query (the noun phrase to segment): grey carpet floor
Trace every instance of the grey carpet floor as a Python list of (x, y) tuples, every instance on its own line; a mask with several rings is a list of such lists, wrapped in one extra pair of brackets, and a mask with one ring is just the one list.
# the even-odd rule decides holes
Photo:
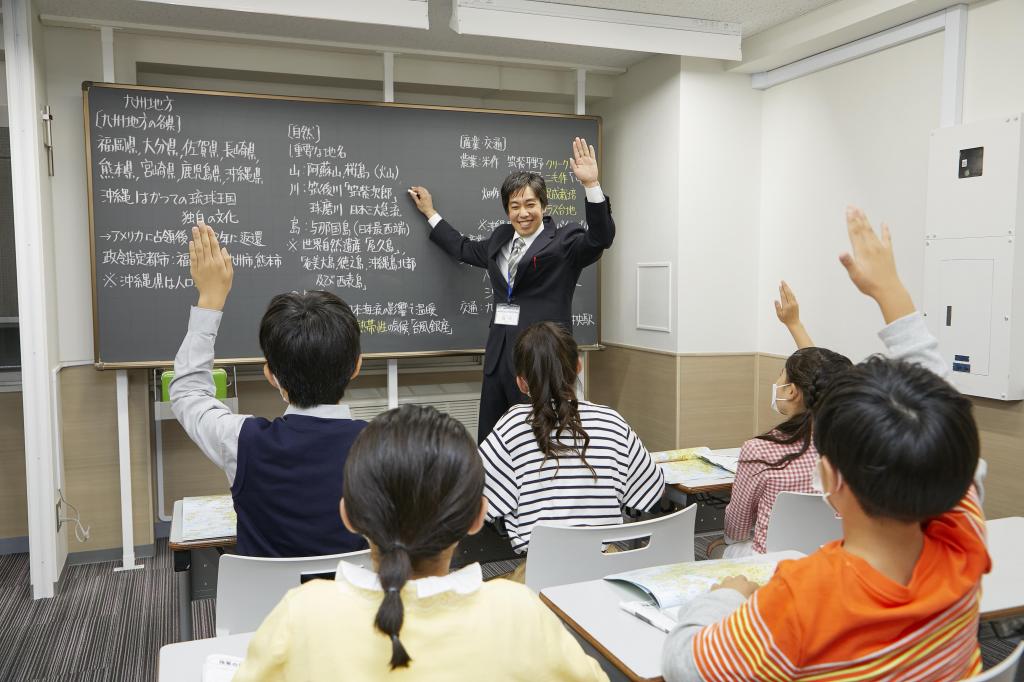
[[(159, 647), (178, 640), (176, 584), (166, 540), (160, 540), (154, 558), (140, 560), (144, 569), (115, 573), (116, 562), (68, 567), (53, 599), (32, 601), (27, 554), (0, 555), (0, 682), (148, 682), (156, 679)], [(984, 625), (980, 633), (986, 668), (1007, 656), (1020, 638), (1000, 639), (990, 626)], [(196, 639), (214, 635), (214, 599), (193, 602), (194, 631)], [(510, 561), (484, 565), (485, 577), (490, 578), (511, 571), (518, 562)], [(703, 536), (696, 541), (697, 556), (714, 536)], [(1024, 669), (1018, 675), (1017, 682), (1024, 682)]]

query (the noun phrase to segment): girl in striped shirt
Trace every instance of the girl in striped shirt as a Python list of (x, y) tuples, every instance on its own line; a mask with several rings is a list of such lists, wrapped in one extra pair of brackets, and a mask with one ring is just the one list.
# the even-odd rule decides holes
[(592, 526), (622, 523), (622, 507), (646, 511), (660, 500), (664, 487), (664, 476), (635, 432), (613, 408), (577, 400), (574, 387), (581, 367), (576, 342), (561, 325), (542, 321), (523, 330), (513, 351), (518, 388), (529, 397), (529, 403), (511, 406), (479, 448), (485, 469), (485, 495), (489, 503), (488, 520), (502, 519), (514, 551), (526, 553), (534, 525), (542, 521), (575, 526)]
[(779, 289), (781, 299), (775, 302), (777, 316), (788, 328), (799, 349), (788, 358), (778, 380), (772, 387), (772, 409), (787, 418), (768, 432), (744, 443), (740, 452), (738, 466), (729, 503), (725, 510), (725, 536), (708, 547), (709, 558), (733, 558), (766, 552), (767, 527), (776, 498), (783, 491), (812, 493), (811, 478), (819, 457), (812, 441), (812, 424), (813, 414), (829, 383), (838, 375), (853, 366), (849, 358), (824, 348), (815, 347), (800, 320), (798, 302), (787, 284), (782, 282)]

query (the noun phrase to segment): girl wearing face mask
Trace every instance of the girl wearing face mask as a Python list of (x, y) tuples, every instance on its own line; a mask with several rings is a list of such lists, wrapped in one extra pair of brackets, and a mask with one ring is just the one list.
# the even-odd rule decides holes
[(777, 494), (786, 491), (807, 493), (818, 492), (812, 484), (819, 457), (812, 440), (813, 413), (832, 379), (853, 365), (847, 357), (827, 349), (815, 347), (800, 320), (797, 300), (786, 283), (780, 283), (780, 300), (775, 302), (777, 317), (787, 326), (799, 349), (787, 359), (785, 367), (771, 389), (771, 408), (786, 419), (773, 429), (744, 443), (741, 449), (736, 477), (725, 516), (725, 537), (708, 548), (709, 558), (731, 558), (764, 552), (768, 523)]

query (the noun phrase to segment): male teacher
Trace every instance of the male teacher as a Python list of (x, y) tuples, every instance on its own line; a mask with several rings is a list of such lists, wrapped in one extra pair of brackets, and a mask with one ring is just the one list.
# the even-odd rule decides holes
[(501, 200), (510, 222), (498, 226), (486, 241), (475, 241), (459, 233), (435, 211), (430, 193), (425, 187), (414, 186), (409, 191), (419, 211), (426, 216), (432, 229), (430, 239), (461, 262), (486, 269), (490, 275), (494, 312), (486, 345), (477, 441), (483, 441), (506, 410), (524, 397), (516, 384), (512, 354), (517, 337), (522, 330), (539, 321), (555, 321), (572, 332), (572, 300), (581, 271), (599, 259), (603, 251), (611, 246), (615, 230), (608, 200), (602, 192), (598, 180), (599, 174), (594, 147), (575, 137), (570, 167), (586, 191), (586, 215), (589, 231), (576, 222), (557, 229), (551, 217), (543, 215), (548, 204), (546, 186), (542, 175), (525, 172), (513, 173), (506, 178), (501, 189)]

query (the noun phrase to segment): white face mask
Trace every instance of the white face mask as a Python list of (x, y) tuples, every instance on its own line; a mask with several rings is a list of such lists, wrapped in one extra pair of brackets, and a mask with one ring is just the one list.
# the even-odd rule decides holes
[(790, 383), (780, 385), (773, 383), (772, 385), (771, 408), (773, 411), (779, 414), (783, 414), (777, 404), (780, 401), (787, 401), (791, 399), (785, 398), (778, 397), (777, 393), (778, 389), (784, 387), (793, 385)]
[[(833, 512), (837, 518), (842, 518), (838, 511), (834, 507), (829, 500), (830, 496), (836, 491), (825, 492), (823, 482), (822, 470), (823, 466), (822, 461), (819, 457), (812, 474), (811, 488), (817, 493), (821, 494), (824, 502)], [(840, 473), (836, 470), (835, 474), (837, 479), (836, 484), (836, 490), (842, 485), (842, 478)]]

